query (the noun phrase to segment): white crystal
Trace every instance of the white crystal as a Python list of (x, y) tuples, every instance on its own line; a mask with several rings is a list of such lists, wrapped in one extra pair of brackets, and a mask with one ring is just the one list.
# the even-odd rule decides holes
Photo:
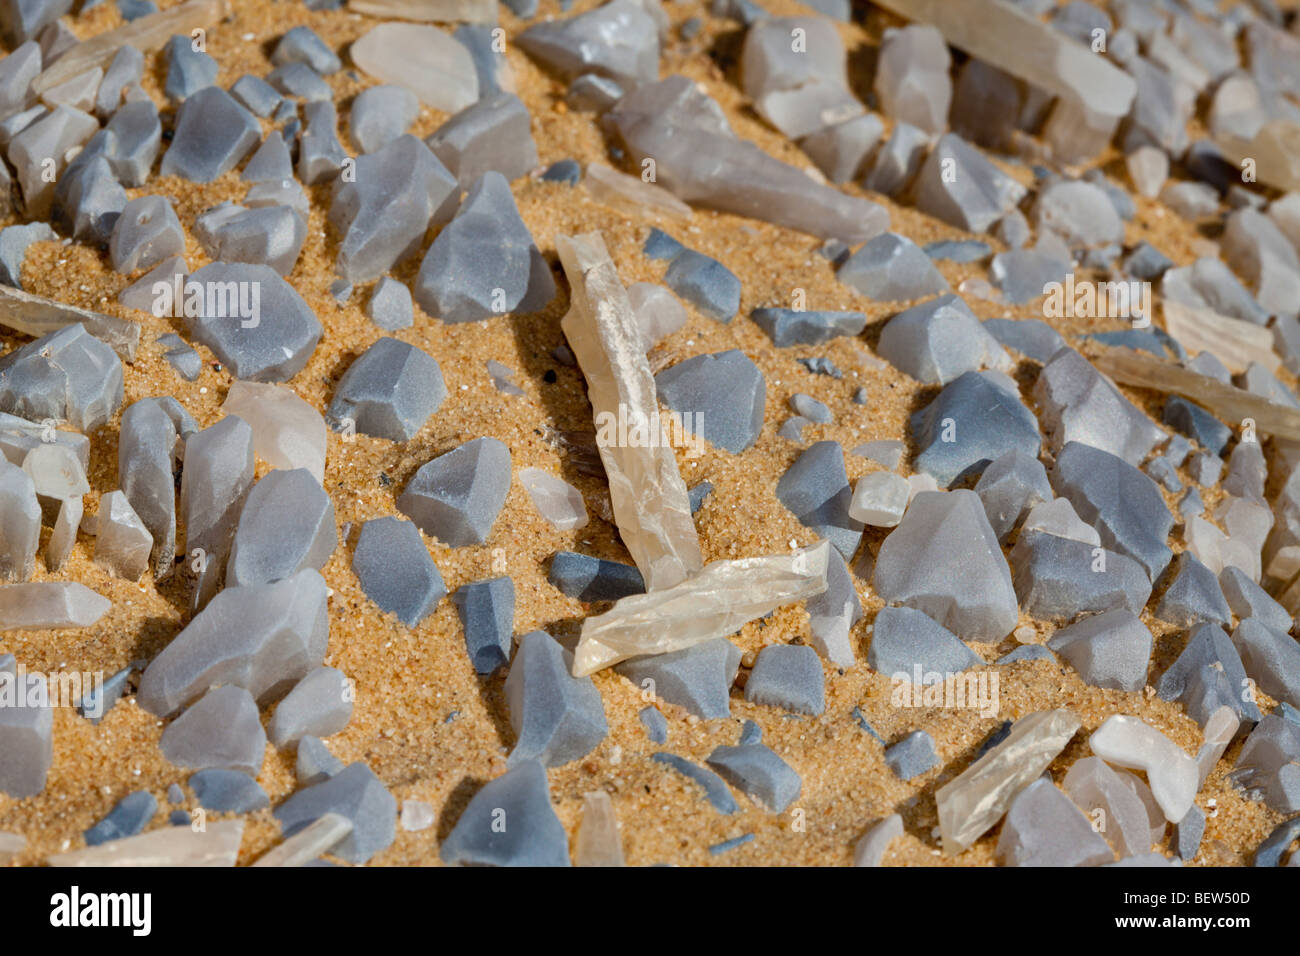
[(664, 188), (644, 181), (637, 177), (619, 172), (599, 163), (590, 163), (581, 184), (598, 201), (641, 214), (646, 212), (663, 214), (679, 218), (690, 218), (692, 214), (690, 207)]
[(427, 106), (449, 113), (455, 113), (475, 102), (479, 95), (478, 81), (473, 59), (467, 48), (438, 27), (409, 23), (390, 22), (377, 25), (352, 44), (349, 51), (352, 61), (363, 71), (381, 82), (402, 86), (410, 90)]
[(1145, 771), (1153, 794), (1168, 822), (1178, 823), (1190, 809), (1198, 787), (1198, 768), (1196, 763), (1165, 735), (1139, 718), (1125, 715), (1112, 715), (1088, 739), (1093, 752), (1113, 765)]
[(1126, 165), (1130, 178), (1138, 192), (1143, 196), (1153, 199), (1158, 196), (1168, 176), (1169, 166), (1169, 157), (1164, 151), (1154, 146), (1140, 146), (1126, 156)]
[(888, 528), (897, 526), (901, 520), (910, 498), (910, 487), (907, 480), (893, 472), (881, 472), (869, 473), (858, 479), (848, 511), (850, 517), (867, 525)]
[(112, 606), (111, 602), (83, 585), (73, 582), (34, 582), (0, 587), (0, 631), (75, 628), (90, 626), (100, 619)]
[(631, 657), (682, 650), (713, 638), (731, 635), (746, 623), (782, 606), (826, 591), (829, 541), (824, 540), (811, 548), (793, 554), (711, 562), (703, 570), (672, 588), (622, 598), (607, 613), (585, 619), (573, 663), (573, 675), (580, 678)]
[(537, 468), (526, 468), (519, 471), (519, 480), (529, 494), (536, 508), (549, 523), (557, 529), (563, 531), (575, 530), (587, 526), (588, 516), (583, 497), (579, 491), (559, 477)]
[(579, 867), (620, 867), (624, 865), (623, 851), (616, 817), (611, 798), (607, 792), (601, 790), (584, 794), (582, 816), (575, 843), (575, 865)]
[(421, 800), (407, 799), (402, 802), (400, 821), (403, 830), (410, 832), (417, 832), (425, 830), (432, 826), (435, 820), (435, 810), (432, 804)]
[(656, 283), (638, 282), (629, 286), (627, 290), (641, 333), (643, 345), (647, 351), (663, 339), (685, 325), (688, 317), (685, 309), (675, 295), (663, 286)]
[(1203, 786), (1210, 773), (1235, 736), (1240, 725), (1240, 719), (1231, 707), (1221, 706), (1207, 719), (1203, 732), (1203, 743), (1195, 759), (1198, 770), (1198, 789)]
[(109, 841), (94, 847), (57, 854), (47, 858), (46, 865), (58, 867), (171, 867), (175, 866), (234, 867), (245, 827), (242, 819), (209, 821), (202, 830), (188, 826), (168, 826), (132, 837)]
[(255, 453), (273, 468), (287, 470), (305, 468), (323, 485), (325, 468), (327, 428), (322, 415), (287, 386), (240, 381), (234, 381), (221, 408), (226, 414), (237, 416), (249, 424), (253, 431)]
[(1052, 535), (1086, 543), (1094, 547), (1099, 547), (1101, 543), (1099, 533), (1080, 519), (1070, 501), (1065, 498), (1058, 498), (1048, 502), (1041, 502), (1033, 506), (1026, 517), (1020, 532), (1021, 536), (1032, 530), (1039, 530)]
[(859, 867), (878, 867), (882, 865), (883, 857), (890, 843), (896, 838), (903, 835), (904, 830), (901, 815), (894, 813), (874, 824), (857, 842), (854, 849), (854, 866)]
[(96, 516), (94, 557), (96, 562), (106, 567), (116, 576), (135, 581), (146, 571), (154, 539), (130, 504), (124, 492), (115, 491), (101, 497), (99, 511)]

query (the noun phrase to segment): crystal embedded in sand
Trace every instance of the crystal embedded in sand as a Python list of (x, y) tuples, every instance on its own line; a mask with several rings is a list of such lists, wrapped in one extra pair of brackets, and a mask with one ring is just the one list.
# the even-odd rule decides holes
[(617, 820), (609, 794), (602, 790), (584, 794), (583, 813), (575, 843), (575, 865), (579, 867), (620, 867), (625, 865)]
[(454, 114), (477, 100), (479, 93), (477, 74), (470, 51), (438, 27), (395, 22), (378, 24), (350, 46), (350, 57), (362, 71), (379, 80), (408, 88), (427, 106)]
[(290, 470), (299, 468), (306, 469), (320, 484), (324, 479), (326, 448), (326, 425), (319, 412), (287, 386), (238, 381), (232, 383), (222, 407), (223, 412), (240, 418), (252, 428), (254, 452), (273, 468)]
[(826, 589), (829, 542), (823, 541), (808, 549), (791, 554), (712, 562), (697, 574), (666, 590), (624, 597), (607, 613), (585, 619), (575, 655), (573, 673), (582, 677), (631, 657), (675, 651), (736, 632), (742, 625), (784, 605), (818, 595)]
[(294, 834), (266, 853), (251, 865), (257, 867), (300, 867), (311, 862), (330, 850), (348, 836), (353, 829), (353, 822), (337, 813), (327, 812), (303, 829)]
[(197, 830), (189, 826), (168, 826), (132, 837), (107, 842), (94, 847), (54, 855), (47, 858), (47, 865), (57, 867), (175, 867), (183, 866), (234, 867), (244, 827), (244, 819), (209, 822), (205, 829)]
[(1175, 824), (1186, 815), (1196, 794), (1199, 777), (1197, 763), (1162, 733), (1135, 716), (1112, 715), (1088, 738), (1092, 750), (1109, 763), (1117, 766), (1145, 771), (1154, 796), (1168, 820)]
[(126, 498), (152, 537), (156, 579), (171, 573), (175, 554), (176, 524), (175, 450), (178, 439), (176, 426), (158, 401), (145, 399), (134, 403), (125, 410), (121, 419), (118, 448), (118, 472)]
[[(609, 482), (611, 503), (620, 534), (652, 591), (673, 587), (700, 569), (703, 563), (686, 489), (660, 417), (654, 380), (642, 347), (640, 329), (630, 301), (598, 232), (574, 237), (558, 235), (555, 242), (571, 287), (571, 308), (560, 324), (585, 376), (597, 426), (597, 445)], [(629, 421), (628, 438), (643, 430), (645, 441), (618, 441), (619, 428), (601, 427), (605, 421)]]
[(630, 92), (605, 116), (637, 164), (652, 158), (658, 182), (683, 200), (727, 212), (752, 217), (826, 238), (838, 238), (847, 242), (863, 242), (887, 230), (889, 217), (884, 207), (817, 183), (802, 171), (773, 158), (757, 146), (735, 137), (719, 105), (686, 77), (677, 75)]
[(34, 582), (0, 587), (0, 631), (13, 630), (35, 630), (84, 627), (94, 624), (112, 607), (111, 602), (83, 585), (73, 582)]
[(182, 475), (180, 503), (186, 529), (187, 556), (198, 579), (193, 601), (194, 609), (201, 608), (218, 589), (246, 495), (254, 482), (254, 437), (252, 428), (238, 416), (229, 415), (193, 436), (186, 443), (186, 460)]
[(1000, 819), (1018, 793), (1041, 774), (1056, 756), (1063, 750), (1080, 726), (1080, 720), (1068, 710), (1058, 709), (1031, 714), (1016, 722), (1007, 737), (953, 780), (937, 790), (936, 799), (944, 853), (950, 856), (962, 852)]
[(153, 538), (131, 505), (124, 492), (118, 490), (101, 497), (100, 508), (95, 521), (96, 535), (94, 553), (96, 562), (108, 568), (114, 575), (130, 580), (137, 580), (146, 569), (153, 546)]

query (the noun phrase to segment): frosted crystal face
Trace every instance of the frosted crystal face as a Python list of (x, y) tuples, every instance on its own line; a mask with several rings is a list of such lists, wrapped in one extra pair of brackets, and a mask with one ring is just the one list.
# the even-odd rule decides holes
[(313, 476), (303, 469), (272, 471), (252, 487), (244, 504), (233, 540), (226, 572), (228, 586), (264, 584), (289, 578), (305, 568), (320, 570), (338, 545), (333, 502)]
[(99, 620), (112, 606), (110, 601), (81, 584), (73, 582), (37, 582), (24, 584), (0, 586), (0, 630), (32, 630), (88, 627)]
[(575, 677), (570, 674), (573, 656), (545, 632), (535, 631), (522, 636), (505, 685), (505, 692), (516, 743), (507, 762), (511, 765), (535, 759), (550, 767), (566, 764), (585, 756), (603, 740), (608, 732), (601, 697), (590, 677)]
[(384, 337), (378, 340), (349, 367), (340, 380), (329, 408), (329, 417), (336, 427), (397, 441), (405, 441), (414, 436), (441, 405), (447, 394), (441, 371), (436, 361), (422, 350), (393, 338)]
[(970, 490), (941, 493), (924, 492), (915, 496), (900, 525), (886, 538), (878, 556), (873, 582), (881, 597), (922, 611), (966, 640), (997, 640), (1009, 634), (1018, 621), (1019, 611), (1009, 569), (978, 496)]
[(111, 347), (89, 334), (83, 326), (74, 323), (7, 353), (0, 360), (0, 410), (36, 422), (47, 420), (66, 421), (79, 431), (92, 432), (107, 422), (121, 405), (124, 391), (121, 362)]
[(416, 95), (424, 105), (453, 114), (474, 102), (479, 97), (479, 84), (474, 62), (468, 50), (440, 28), (431, 26), (393, 22), (376, 25), (350, 47), (349, 56), (362, 71), (382, 82), (403, 86)]
[(409, 517), (426, 533), (452, 547), (484, 543), (505, 501), (511, 481), (510, 452), (503, 443), (494, 438), (479, 438), (469, 442), (427, 463), (418, 470), (397, 502), (397, 508)]
[[(570, 866), (567, 832), (552, 808), (545, 768), (537, 761), (529, 760), (512, 767), (503, 775), (487, 783), (473, 796), (440, 848), (441, 859), (448, 863), (529, 866)], [(504, 829), (492, 825), (502, 809), (517, 824)]]
[(585, 619), (572, 670), (577, 675), (585, 675), (632, 657), (676, 651), (735, 632), (742, 625), (782, 605), (820, 594), (826, 587), (828, 543), (822, 542), (810, 549), (790, 555), (716, 561), (674, 587), (623, 598), (607, 613)]
[(592, 72), (607, 76), (629, 88), (658, 79), (660, 45), (657, 25), (645, 8), (633, 0), (614, 0), (591, 11), (565, 19), (536, 24), (521, 33), (518, 38), (519, 45), (531, 56), (562, 75), (570, 77)]
[(1154, 796), (1168, 820), (1175, 824), (1186, 815), (1198, 788), (1197, 764), (1162, 733), (1136, 717), (1112, 715), (1089, 737), (1089, 743), (1095, 753), (1113, 765), (1145, 771)]
[(1004, 866), (1088, 866), (1113, 862), (1114, 855), (1104, 838), (1093, 828), (1091, 820), (1063, 793), (1049, 780), (1041, 778), (1033, 782), (1016, 796), (1008, 809), (996, 849), (997, 857)]
[(397, 812), (396, 800), (380, 780), (366, 764), (358, 762), (348, 766), (327, 780), (297, 792), (274, 810), (274, 816), (280, 823), (286, 836), (291, 836), (327, 813), (335, 813), (351, 821), (353, 830), (330, 851), (349, 863), (362, 864), (392, 844), (396, 834)]
[(175, 134), (162, 160), (160, 172), (163, 176), (176, 175), (197, 183), (211, 182), (234, 167), (257, 146), (261, 139), (261, 129), (255, 117), (224, 90), (211, 86), (199, 90), (187, 98), (177, 113)]
[(344, 729), (351, 718), (353, 689), (344, 674), (335, 668), (320, 667), (307, 674), (277, 706), (267, 729), (267, 736), (276, 747), (284, 747), (299, 740), (304, 736), (327, 737)]
[(256, 455), (276, 469), (304, 469), (321, 484), (324, 479), (326, 448), (326, 426), (321, 414), (286, 386), (237, 381), (232, 383), (221, 409), (227, 414), (236, 416), (252, 428), (253, 446)]
[(1080, 726), (1079, 718), (1067, 710), (1050, 710), (1030, 714), (1013, 724), (1010, 734), (953, 780), (938, 789), (936, 797), (944, 854), (955, 855), (968, 847), (1001, 818), (1021, 791), (1035, 780), (1068, 743)]
[(102, 497), (95, 523), (96, 536), (94, 552), (96, 562), (106, 567), (115, 575), (134, 581), (147, 569), (154, 539), (130, 504), (124, 492), (114, 491)]
[(160, 741), (160, 748), (167, 759), (178, 766), (195, 769), (215, 768), (236, 770), (255, 776), (260, 772), (264, 757), (267, 737), (259, 718), (257, 705), (248, 691), (240, 687), (228, 685), (211, 689), (167, 726)]
[(538, 154), (531, 132), (530, 116), (524, 103), (515, 94), (503, 92), (484, 97), (451, 118), (427, 139), (428, 146), (458, 180), (462, 188), (467, 188), (484, 173), (493, 170), (500, 172), (507, 180), (514, 180), (538, 166)]

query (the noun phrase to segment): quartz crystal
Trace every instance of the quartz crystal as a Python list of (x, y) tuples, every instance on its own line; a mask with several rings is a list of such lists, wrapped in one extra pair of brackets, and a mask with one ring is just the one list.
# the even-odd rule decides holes
[(574, 530), (587, 526), (588, 516), (583, 498), (579, 491), (561, 478), (536, 468), (526, 468), (519, 471), (519, 481), (528, 492), (535, 506), (549, 524), (562, 531)]
[(1155, 798), (1168, 820), (1175, 824), (1187, 814), (1198, 788), (1198, 765), (1166, 736), (1137, 717), (1112, 714), (1089, 738), (1089, 745), (1096, 754), (1115, 766), (1145, 771)]
[(40, 630), (87, 627), (99, 620), (112, 606), (111, 602), (83, 585), (75, 582), (34, 582), (22, 584), (0, 586), (0, 631), (13, 630)]
[[(570, 286), (571, 307), (560, 325), (583, 371), (598, 430), (597, 445), (609, 482), (611, 503), (621, 537), (644, 576), (649, 592), (673, 587), (701, 568), (702, 559), (686, 489), (660, 418), (654, 381), (642, 346), (637, 317), (599, 233), (573, 237), (557, 236), (556, 243)], [(600, 425), (611, 417), (613, 422), (626, 421), (644, 428), (646, 441), (619, 441), (616, 429)]]
[(327, 812), (258, 858), (252, 865), (256, 867), (300, 867), (328, 852), (350, 834), (353, 828), (352, 821), (337, 813)]
[(581, 677), (631, 657), (681, 650), (711, 639), (732, 634), (743, 625), (783, 605), (812, 597), (826, 590), (829, 542), (822, 542), (811, 548), (786, 555), (714, 561), (695, 575), (667, 589), (621, 598), (609, 612), (585, 619), (574, 660), (573, 673)]
[(1040, 775), (1063, 750), (1080, 726), (1080, 720), (1067, 709), (1035, 712), (1016, 721), (1007, 737), (968, 767), (956, 778), (940, 787), (935, 794), (944, 854), (952, 856), (965, 850), (1000, 819), (1020, 792)]
[(100, 499), (100, 509), (95, 522), (96, 535), (94, 553), (96, 562), (106, 567), (115, 575), (130, 580), (137, 580), (146, 569), (153, 546), (153, 538), (131, 505), (124, 492), (118, 490), (105, 495)]
[(575, 867), (620, 867), (625, 865), (621, 840), (618, 830), (618, 824), (613, 805), (608, 793), (602, 790), (584, 794), (582, 818), (579, 826), (574, 849)]
[(187, 826), (165, 827), (135, 836), (107, 842), (94, 847), (55, 854), (46, 859), (46, 865), (57, 867), (180, 867), (184, 866), (233, 867), (237, 859), (245, 821), (241, 819), (210, 821), (203, 830)]
[(236, 381), (231, 384), (221, 408), (227, 416), (236, 416), (251, 427), (254, 453), (273, 468), (289, 470), (301, 468), (308, 472), (321, 484), (324, 479), (326, 452), (326, 425), (319, 412), (287, 386)]
[(414, 93), (424, 105), (449, 113), (455, 113), (477, 100), (479, 95), (478, 79), (471, 53), (439, 27), (396, 22), (377, 24), (350, 46), (350, 58), (363, 72), (380, 81), (406, 87)]
[(685, 201), (778, 224), (823, 237), (860, 243), (888, 229), (888, 213), (881, 206), (820, 184), (801, 171), (775, 159), (755, 145), (736, 138), (717, 103), (685, 77), (678, 75), (640, 88), (626, 95), (606, 116), (637, 163), (650, 158), (655, 164), (657, 181)]

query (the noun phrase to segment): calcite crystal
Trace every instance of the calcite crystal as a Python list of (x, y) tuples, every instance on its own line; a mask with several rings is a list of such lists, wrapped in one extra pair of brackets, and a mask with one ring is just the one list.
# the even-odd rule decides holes
[(1036, 712), (1016, 721), (1007, 737), (972, 764), (957, 777), (937, 790), (935, 794), (944, 854), (950, 856), (961, 853), (998, 821), (1024, 787), (1036, 779), (1066, 746), (1080, 726), (1080, 720), (1067, 709)]
[(861, 243), (888, 229), (888, 212), (878, 205), (814, 182), (810, 177), (735, 136), (718, 104), (687, 78), (677, 75), (628, 93), (606, 116), (636, 162), (654, 161), (656, 181), (687, 202), (767, 221), (823, 237)]
[(179, 867), (183, 866), (234, 867), (246, 821), (240, 819), (208, 822), (203, 830), (181, 825), (165, 827), (135, 836), (107, 842), (94, 847), (52, 855), (45, 860), (47, 865), (57, 867)]
[(607, 613), (585, 619), (573, 663), (574, 676), (584, 676), (632, 657), (681, 650), (711, 639), (731, 634), (747, 623), (783, 605), (815, 596), (825, 591), (829, 543), (825, 542), (792, 554), (712, 562), (697, 574), (670, 588), (622, 598)]
[(1189, 810), (1198, 788), (1198, 765), (1166, 736), (1139, 718), (1122, 715), (1112, 715), (1089, 737), (1089, 743), (1094, 752), (1112, 765), (1145, 771), (1152, 791), (1168, 821), (1178, 823)]
[[(557, 236), (556, 245), (570, 285), (571, 308), (560, 324), (586, 378), (589, 398), (597, 425), (597, 447), (609, 481), (611, 504), (622, 539), (640, 569), (650, 591), (673, 587), (701, 569), (703, 563), (686, 489), (660, 419), (654, 380), (643, 350), (636, 316), (599, 233), (573, 237)], [(645, 441), (618, 440), (618, 428), (599, 427), (612, 416), (612, 422), (626, 421), (640, 425)]]

